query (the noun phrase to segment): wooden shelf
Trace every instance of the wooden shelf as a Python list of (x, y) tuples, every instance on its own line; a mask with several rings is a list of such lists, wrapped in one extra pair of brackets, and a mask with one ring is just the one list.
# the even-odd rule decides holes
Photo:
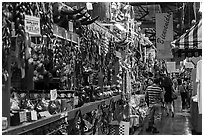
[(92, 111), (92, 110), (97, 109), (99, 105), (103, 102), (106, 102), (104, 103), (109, 104), (111, 99), (113, 99), (114, 102), (119, 100), (121, 99), (121, 95), (116, 95), (118, 96), (113, 96), (113, 97), (98, 101), (92, 102), (85, 104), (82, 106), (78, 108), (68, 111), (53, 115), (50, 117), (43, 118), (38, 120), (34, 122), (26, 123), (18, 126), (12, 127), (9, 128), (9, 129), (2, 131), (2, 134), (5, 135), (17, 135), (22, 134), (35, 129), (46, 125), (52, 123), (61, 119), (67, 117), (67, 120), (70, 120), (74, 118), (75, 114), (78, 110), (81, 110), (82, 114), (85, 114)]
[(61, 27), (60, 27), (56, 24), (53, 25), (53, 29), (54, 31), (53, 32), (55, 37), (59, 37), (58, 38), (70, 41), (76, 44), (78, 44), (79, 37), (78, 34), (77, 34), (73, 32), (68, 31), (65, 29)]

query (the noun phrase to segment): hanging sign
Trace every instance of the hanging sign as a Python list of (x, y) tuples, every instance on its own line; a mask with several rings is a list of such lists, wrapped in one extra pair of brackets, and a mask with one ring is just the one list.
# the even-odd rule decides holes
[(69, 24), (68, 28), (69, 26), (69, 31), (72, 32), (73, 32), (73, 22), (70, 22), (69, 20)]
[(93, 8), (92, 3), (88, 2), (86, 4), (87, 10), (93, 10)]
[(40, 36), (41, 35), (40, 28), (40, 18), (32, 16), (26, 15), (25, 16), (25, 32), (27, 32), (32, 36)]
[(157, 59), (168, 59), (173, 58), (172, 52), (171, 49), (171, 44), (170, 43), (172, 42), (168, 41), (165, 41), (164, 44), (165, 49), (157, 49)]
[(168, 62), (166, 63), (167, 67), (167, 70), (169, 73), (178, 71), (176, 69), (176, 62)]
[(50, 100), (52, 101), (57, 99), (57, 90), (55, 88), (54, 90), (50, 90), (50, 96), (51, 96)]
[(164, 42), (167, 41), (173, 41), (173, 13), (157, 13), (156, 16), (156, 41), (157, 49), (160, 49), (164, 50), (165, 48)]

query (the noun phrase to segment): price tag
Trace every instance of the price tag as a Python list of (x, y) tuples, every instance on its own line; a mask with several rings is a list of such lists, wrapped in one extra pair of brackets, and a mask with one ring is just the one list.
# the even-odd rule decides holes
[(31, 110), (31, 120), (33, 121), (37, 120), (37, 113), (34, 109), (32, 112)]
[(68, 32), (69, 31), (65, 30), (65, 35), (66, 41), (68, 38)]
[(8, 126), (8, 122), (7, 117), (2, 117), (2, 129), (7, 129)]
[(33, 16), (25, 15), (25, 21), (24, 19), (25, 28), (25, 32), (28, 32), (30, 35), (35, 36), (40, 36), (41, 35), (40, 26), (40, 18), (38, 17)]
[(69, 31), (72, 32), (73, 32), (73, 22), (70, 22), (69, 20)]
[(74, 96), (74, 106), (77, 105), (78, 105), (78, 99), (79, 101), (78, 96)]
[(93, 10), (93, 8), (92, 3), (88, 2), (86, 4), (87, 10)]
[(57, 90), (55, 88), (54, 90), (50, 90), (50, 97), (51, 99), (50, 100), (52, 101), (57, 99)]
[(53, 116), (47, 111), (42, 111), (44, 112), (39, 112), (40, 116), (43, 117), (48, 117)]
[(21, 123), (27, 121), (26, 112), (27, 111), (20, 111), (19, 113), (20, 121)]

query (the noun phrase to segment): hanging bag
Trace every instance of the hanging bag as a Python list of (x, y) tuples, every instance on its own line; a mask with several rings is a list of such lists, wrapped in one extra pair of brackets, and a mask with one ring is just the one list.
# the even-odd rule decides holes
[(170, 87), (172, 88), (172, 99), (175, 100), (177, 99), (177, 96), (173, 88), (174, 87)]

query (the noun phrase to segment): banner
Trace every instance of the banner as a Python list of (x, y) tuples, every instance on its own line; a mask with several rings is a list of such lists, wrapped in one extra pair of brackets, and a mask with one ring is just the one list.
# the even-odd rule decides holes
[(173, 13), (157, 13), (156, 16), (156, 41), (157, 49), (163, 49), (164, 51), (165, 47), (164, 42), (167, 41), (173, 41)]
[(173, 58), (173, 57), (171, 49), (171, 42), (170, 41), (166, 41), (165, 43), (164, 41), (164, 45), (165, 49), (157, 49), (157, 59), (168, 59)]
[(40, 36), (41, 35), (40, 30), (40, 18), (32, 16), (26, 15), (25, 16), (25, 32), (27, 32), (32, 36)]

